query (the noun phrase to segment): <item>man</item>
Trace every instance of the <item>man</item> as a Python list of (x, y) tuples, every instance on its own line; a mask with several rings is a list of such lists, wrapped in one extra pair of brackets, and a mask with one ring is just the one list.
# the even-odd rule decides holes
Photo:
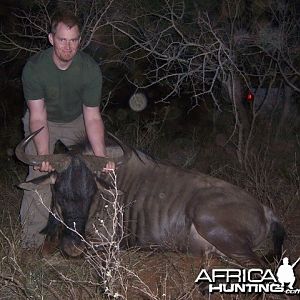
[[(102, 77), (99, 67), (91, 57), (79, 50), (80, 40), (80, 24), (76, 16), (67, 11), (57, 13), (53, 16), (51, 24), (51, 31), (48, 37), (51, 47), (38, 53), (29, 59), (23, 70), (22, 78), (24, 94), (28, 109), (23, 119), (25, 136), (41, 127), (45, 127), (26, 148), (27, 154), (35, 154), (44, 155), (53, 153), (56, 141), (60, 140), (67, 146), (73, 144), (85, 132), (96, 156), (106, 156), (104, 137), (104, 125), (99, 110), (102, 85)], [(51, 197), (50, 186), (38, 193), (25, 191), (22, 202), (20, 214), (22, 226), (22, 247), (28, 249), (36, 249), (44, 243), (44, 235), (39, 233), (47, 225), (48, 215), (48, 209), (51, 203)], [(53, 170), (49, 162), (43, 162), (41, 166), (29, 169), (28, 180), (41, 176), (40, 172), (49, 172)], [(107, 170), (115, 167), (113, 163), (106, 165)]]

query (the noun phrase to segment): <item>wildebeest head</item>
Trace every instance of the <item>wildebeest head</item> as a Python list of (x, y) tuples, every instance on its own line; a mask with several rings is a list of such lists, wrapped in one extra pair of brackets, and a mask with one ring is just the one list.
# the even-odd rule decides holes
[(80, 153), (74, 154), (59, 154), (43, 156), (31, 155), (27, 155), (24, 150), (26, 146), (40, 130), (38, 130), (22, 141), (16, 148), (16, 155), (18, 159), (29, 165), (40, 165), (42, 161), (49, 161), (51, 165), (55, 168), (55, 171), (19, 185), (22, 188), (28, 190), (37, 190), (43, 185), (52, 184), (52, 208), (50, 212), (47, 227), (41, 232), (51, 237), (58, 234), (59, 228), (62, 228), (60, 239), (61, 242), (60, 247), (68, 256), (75, 257), (81, 254), (85, 246), (83, 241), (85, 237), (85, 227), (89, 216), (90, 208), (93, 202), (98, 189), (109, 188), (109, 184), (104, 183), (97, 174), (102, 171), (108, 161), (114, 161), (117, 166), (126, 162), (130, 157), (131, 151), (116, 138), (110, 134), (110, 135), (121, 147), (123, 151), (123, 156), (116, 159), (109, 158), (97, 157), (90, 155), (83, 155)]

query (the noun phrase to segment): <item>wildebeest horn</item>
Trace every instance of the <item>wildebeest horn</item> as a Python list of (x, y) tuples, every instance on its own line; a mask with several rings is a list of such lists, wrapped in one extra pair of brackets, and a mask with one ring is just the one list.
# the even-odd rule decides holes
[(71, 160), (71, 159), (68, 155), (64, 154), (46, 155), (30, 155), (25, 153), (25, 146), (45, 127), (43, 127), (32, 133), (27, 137), (22, 140), (17, 146), (15, 152), (17, 158), (21, 161), (28, 165), (35, 166), (39, 166), (41, 165), (43, 161), (48, 161), (51, 165), (56, 170), (59, 172), (67, 168)]
[(101, 171), (105, 166), (107, 162), (112, 161), (110, 162), (115, 162), (116, 167), (117, 167), (126, 163), (130, 158), (132, 154), (132, 149), (126, 145), (121, 142), (118, 138), (111, 133), (107, 132), (108, 136), (110, 136), (120, 147), (123, 153), (123, 155), (119, 157), (101, 157), (88, 155), (84, 155), (83, 158), (86, 162), (90, 170), (94, 172)]
[[(23, 139), (17, 146), (15, 152), (17, 158), (21, 161), (28, 165), (35, 166), (39, 166), (43, 161), (47, 161), (59, 172), (65, 170), (71, 162), (71, 157), (66, 154), (44, 155), (30, 155), (25, 153), (25, 146), (45, 127), (43, 127), (29, 135), (28, 137)], [(125, 145), (117, 138), (113, 134), (109, 133), (108, 134), (121, 148), (123, 152), (123, 156), (116, 158), (98, 157), (90, 155), (83, 157), (91, 171), (101, 171), (105, 167), (107, 162), (111, 161), (115, 162), (116, 166), (121, 165), (128, 161), (131, 156), (132, 151), (129, 147)]]

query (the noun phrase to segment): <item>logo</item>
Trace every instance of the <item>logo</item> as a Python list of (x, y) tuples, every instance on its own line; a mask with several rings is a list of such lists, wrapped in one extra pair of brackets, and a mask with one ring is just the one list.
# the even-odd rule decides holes
[(274, 293), (296, 295), (300, 294), (300, 289), (294, 287), (296, 279), (294, 270), (300, 260), (300, 256), (293, 264), (289, 264), (289, 258), (284, 257), (281, 264), (275, 273), (270, 269), (263, 270), (259, 268), (245, 269), (213, 269), (208, 272), (206, 269), (202, 269), (199, 273), (195, 281), (198, 284), (207, 284), (209, 293), (219, 292), (220, 293)]

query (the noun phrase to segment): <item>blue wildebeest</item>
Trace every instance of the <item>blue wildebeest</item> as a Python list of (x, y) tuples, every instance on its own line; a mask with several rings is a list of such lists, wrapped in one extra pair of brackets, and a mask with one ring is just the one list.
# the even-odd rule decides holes
[[(134, 246), (145, 248), (152, 246), (156, 246), (162, 249), (174, 249), (200, 256), (206, 253), (214, 253), (231, 258), (242, 265), (263, 265), (262, 260), (255, 254), (254, 249), (266, 240), (268, 233), (272, 235), (275, 255), (280, 256), (282, 244), (284, 239), (284, 229), (270, 208), (264, 206), (243, 190), (236, 186), (224, 181), (198, 172), (187, 170), (151, 159), (147, 155), (133, 150), (112, 136), (121, 154), (118, 158), (101, 158), (81, 153), (77, 154), (61, 154), (46, 156), (29, 156), (25, 154), (24, 149), (27, 143), (39, 132), (35, 132), (21, 142), (16, 149), (17, 158), (29, 165), (40, 165), (42, 161), (48, 161), (55, 167), (56, 171), (20, 185), (24, 189), (36, 189), (40, 184), (53, 183), (53, 207), (68, 227), (73, 228), (76, 223), (76, 229), (81, 236), (85, 238), (85, 228), (89, 217), (92, 204), (100, 203), (99, 207), (103, 208), (102, 197), (95, 197), (98, 188), (110, 188), (109, 175), (97, 176), (109, 160), (115, 160), (116, 164), (117, 187), (124, 193), (119, 199), (124, 209), (122, 220), (124, 244), (129, 247)], [(80, 236), (64, 227), (60, 241), (61, 249), (70, 256), (78, 256), (83, 251), (84, 245)], [(50, 235), (54, 235), (60, 223), (50, 214), (48, 225), (44, 231)]]

